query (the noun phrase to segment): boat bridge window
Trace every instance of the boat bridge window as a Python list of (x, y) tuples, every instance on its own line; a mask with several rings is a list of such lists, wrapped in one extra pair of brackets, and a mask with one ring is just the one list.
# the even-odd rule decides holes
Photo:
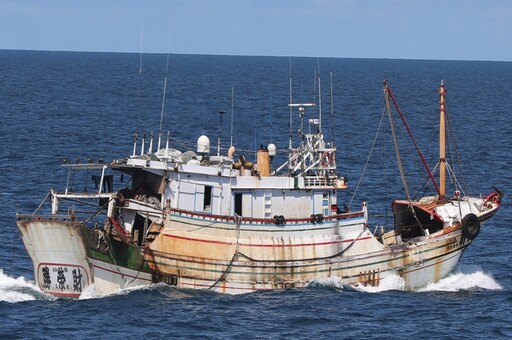
[(236, 215), (242, 216), (242, 200), (243, 194), (241, 193), (238, 193), (234, 194), (234, 205), (235, 203), (234, 209)]
[(330, 208), (329, 199), (329, 193), (323, 193), (322, 204), (323, 215), (325, 216), (329, 216), (329, 206)]
[(211, 212), (212, 196), (212, 186), (205, 186), (204, 191), (203, 210), (203, 211), (207, 212)]

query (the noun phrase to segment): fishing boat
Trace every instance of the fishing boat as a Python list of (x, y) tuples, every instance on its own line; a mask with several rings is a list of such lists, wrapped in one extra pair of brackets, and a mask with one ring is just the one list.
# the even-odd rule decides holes
[[(33, 214), (17, 214), (17, 225), (34, 266), (34, 278), (43, 292), (62, 297), (79, 297), (86, 288), (93, 285), (97, 294), (106, 294), (124, 288), (161, 283), (189, 289), (202, 289), (231, 294), (306, 286), (314, 279), (336, 277), (348, 285), (379, 285), (386, 277), (401, 276), (405, 290), (422, 287), (446, 276), (455, 268), (465, 250), (479, 233), (480, 222), (492, 216), (501, 206), (502, 193), (497, 190), (483, 197), (464, 197), (460, 194), (448, 199), (442, 190), (437, 197), (394, 201), (395, 228), (386, 232), (368, 226), (368, 205), (364, 202), (355, 210), (343, 209), (338, 203), (338, 194), (348, 186), (346, 178), (337, 174), (336, 145), (324, 140), (321, 117), (309, 117), (316, 103), (290, 103), (290, 118), (298, 112), (301, 127), (298, 141), (290, 141), (288, 149), (280, 152), (274, 144), (260, 147), (253, 158), (237, 152), (233, 144), (224, 155), (219, 137), (216, 153), (207, 135), (199, 136), (195, 150), (177, 150), (171, 146), (169, 135), (162, 148), (160, 133), (155, 151), (151, 136), (148, 149), (146, 138), (134, 135), (132, 155), (107, 163), (97, 162), (62, 165), (70, 171), (64, 191), (51, 190)], [(279, 152), (284, 153), (286, 162), (274, 164)], [(386, 83), (384, 89), (387, 105), (392, 94)], [(441, 85), (441, 122), (443, 118), (444, 93)]]
[[(396, 200), (391, 203), (395, 222), (395, 233), (401, 235), (402, 239), (411, 239), (436, 232), (449, 230), (454, 224), (460, 224), (462, 240), (473, 240), (480, 233), (480, 223), (488, 219), (494, 215), (500, 206), (504, 194), (496, 187), (493, 192), (483, 197), (472, 197), (466, 193), (456, 176), (451, 165), (447, 162), (446, 153), (446, 147), (447, 117), (445, 97), (446, 91), (442, 80), (439, 91), (440, 98), (439, 105), (440, 118), (439, 123), (439, 159), (434, 169), (439, 169), (439, 186), (434, 176), (418, 146), (393, 93), (387, 82), (383, 82), (386, 101), (386, 106), (390, 120), (391, 130), (394, 131), (393, 122), (390, 111), (390, 106), (392, 102), (404, 124), (421, 159), (430, 180), (436, 191), (436, 195), (430, 196), (424, 196), (417, 199), (411, 198), (395, 134), (393, 134), (396, 156), (407, 199), (403, 200)], [(447, 170), (454, 185), (454, 192), (452, 197), (447, 197)]]

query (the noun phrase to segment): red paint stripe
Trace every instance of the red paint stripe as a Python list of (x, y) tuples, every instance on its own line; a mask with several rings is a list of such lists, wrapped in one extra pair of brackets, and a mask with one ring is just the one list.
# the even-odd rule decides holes
[(136, 279), (146, 281), (151, 282), (153, 281), (145, 278), (144, 278), (127, 274), (125, 274), (118, 272), (93, 264), (93, 267), (121, 276), (128, 277)]
[(81, 292), (80, 294), (66, 293), (53, 292), (45, 291), (45, 293), (55, 296), (60, 297), (73, 298), (77, 298), (81, 296)]
[(57, 263), (41, 262), (39, 265), (39, 267), (43, 265), (59, 266), (62, 267), (66, 266), (69, 267), (74, 267), (83, 268), (85, 270), (83, 266), (75, 264), (71, 264)]
[[(354, 242), (354, 239), (350, 239), (348, 240), (344, 240), (312, 243), (294, 244), (290, 245), (284, 244), (276, 244), (278, 245), (270, 244), (250, 244), (240, 243), (239, 246), (256, 247), (298, 247), (315, 246), (337, 244)], [(235, 245), (237, 243), (220, 241), (199, 239), (180, 236), (167, 234), (164, 234), (164, 236), (172, 238), (185, 240), (194, 242), (198, 242), (214, 244), (231, 245)], [(366, 237), (357, 239), (359, 241), (371, 239), (373, 237)]]

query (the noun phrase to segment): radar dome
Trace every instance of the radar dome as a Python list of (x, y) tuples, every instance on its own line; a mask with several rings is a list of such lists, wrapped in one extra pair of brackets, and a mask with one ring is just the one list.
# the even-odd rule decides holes
[(267, 148), (269, 153), (270, 158), (271, 157), (274, 157), (276, 154), (276, 147), (273, 143), (269, 144)]
[(202, 135), (198, 138), (197, 143), (197, 153), (202, 154), (209, 154), (210, 150), (210, 142), (209, 138), (205, 135)]

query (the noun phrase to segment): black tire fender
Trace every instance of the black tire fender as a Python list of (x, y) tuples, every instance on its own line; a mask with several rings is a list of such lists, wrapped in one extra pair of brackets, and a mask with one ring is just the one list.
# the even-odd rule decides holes
[(322, 223), (324, 218), (323, 214), (317, 214), (316, 216), (316, 220), (318, 223)]
[(480, 222), (478, 218), (475, 214), (470, 213), (463, 218), (462, 223), (462, 238), (464, 239), (471, 240), (475, 239), (478, 235), (480, 231)]

